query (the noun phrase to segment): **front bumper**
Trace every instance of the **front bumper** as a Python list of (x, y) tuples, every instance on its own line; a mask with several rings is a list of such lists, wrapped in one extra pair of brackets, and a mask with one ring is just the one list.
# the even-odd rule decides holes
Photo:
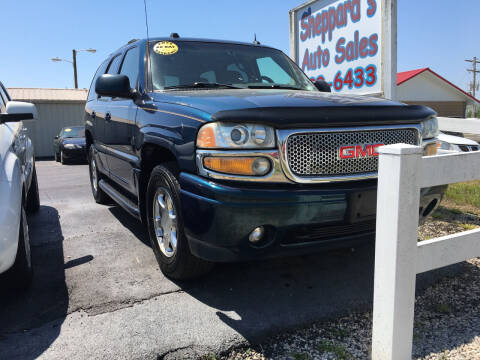
[[(182, 211), (186, 235), (193, 254), (206, 260), (220, 262), (238, 261), (288, 255), (295, 255), (326, 249), (351, 246), (357, 243), (374, 240), (375, 230), (376, 180), (369, 180), (347, 183), (305, 185), (297, 184), (248, 184), (235, 182), (227, 184), (182, 172), (180, 176)], [(431, 213), (440, 200), (447, 186), (422, 189), (420, 209), (422, 215)], [(250, 232), (258, 226), (263, 226), (266, 230), (265, 239), (257, 245), (252, 245), (248, 239)], [(362, 200), (367, 206), (358, 206), (357, 196), (369, 196), (367, 200)]]
[(87, 159), (87, 152), (85, 147), (81, 147), (83, 148), (75, 148), (71, 149), (67, 148), (62, 148), (62, 151), (65, 159), (77, 159), (82, 160)]

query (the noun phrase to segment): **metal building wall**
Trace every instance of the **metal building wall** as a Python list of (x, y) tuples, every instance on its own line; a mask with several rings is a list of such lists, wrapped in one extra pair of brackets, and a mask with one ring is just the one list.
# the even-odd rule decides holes
[(53, 139), (60, 131), (64, 127), (79, 125), (84, 125), (84, 115), (85, 103), (75, 102), (70, 103), (68, 102), (43, 102), (39, 103), (33, 102), (37, 107), (39, 119), (36, 121), (25, 121), (24, 123), (27, 128), (28, 136), (33, 140), (35, 151), (35, 157), (53, 157)]

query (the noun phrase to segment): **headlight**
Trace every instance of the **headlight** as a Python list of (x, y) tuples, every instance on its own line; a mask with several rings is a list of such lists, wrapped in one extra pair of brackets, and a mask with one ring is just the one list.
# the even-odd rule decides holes
[(76, 147), (76, 145), (72, 144), (64, 144), (64, 147), (67, 149), (75, 149)]
[(204, 149), (263, 149), (275, 147), (275, 136), (273, 128), (264, 125), (256, 124), (236, 124), (215, 122), (204, 125), (199, 131), (197, 138), (197, 147)]
[(428, 120), (422, 122), (422, 138), (425, 139), (429, 139), (438, 136), (439, 132), (438, 121), (435, 117)]

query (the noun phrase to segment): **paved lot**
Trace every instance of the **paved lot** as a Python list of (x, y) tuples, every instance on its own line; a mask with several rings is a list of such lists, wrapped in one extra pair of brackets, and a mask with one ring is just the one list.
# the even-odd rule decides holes
[[(0, 301), (0, 359), (31, 359), (39, 357), (47, 359), (120, 358), (165, 359), (186, 357), (221, 351), (248, 341), (255, 342), (283, 330), (304, 326), (313, 321), (355, 310), (367, 309), (371, 306), (373, 278), (373, 248), (366, 245), (353, 251), (339, 251), (307, 256), (248, 263), (218, 265), (212, 274), (199, 282), (175, 283), (165, 278), (159, 270), (141, 225), (114, 205), (108, 206), (96, 205), (91, 196), (86, 165), (62, 165), (44, 160), (37, 163), (42, 206), (39, 213), (29, 219), (33, 250), (33, 259), (36, 271), (32, 289), (21, 297), (2, 293)], [(443, 273), (437, 272), (419, 280), (420, 284), (426, 284)]]

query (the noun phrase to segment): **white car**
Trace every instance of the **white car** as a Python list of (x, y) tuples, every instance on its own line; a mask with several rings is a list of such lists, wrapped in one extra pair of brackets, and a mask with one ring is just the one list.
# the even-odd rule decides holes
[(15, 288), (24, 288), (30, 283), (32, 276), (32, 266), (28, 228), (26, 217), (26, 212), (31, 213), (39, 210), (40, 205), (38, 187), (32, 142), (26, 133), (22, 120), (37, 119), (37, 110), (33, 104), (13, 101), (0, 81), (0, 272)]
[(480, 150), (480, 144), (477, 142), (463, 137), (446, 134), (441, 132), (438, 136), (438, 154), (445, 154), (455, 152), (467, 152), (476, 151)]

